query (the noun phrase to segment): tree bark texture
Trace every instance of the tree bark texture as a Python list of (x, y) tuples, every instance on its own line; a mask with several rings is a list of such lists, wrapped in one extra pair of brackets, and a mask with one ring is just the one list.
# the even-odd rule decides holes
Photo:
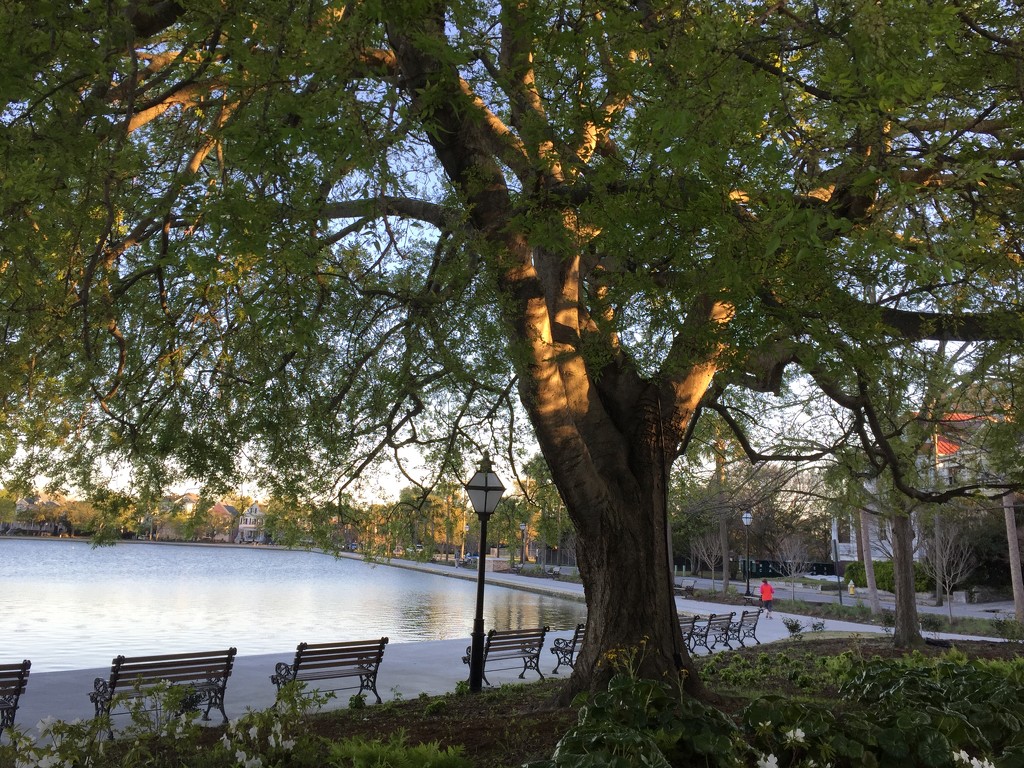
[(874, 568), (870, 531), (872, 518), (872, 513), (862, 509), (856, 511), (861, 548), (865, 570), (865, 576), (868, 592), (868, 601), (872, 615), (881, 615), (881, 608)]
[(895, 590), (895, 617), (894, 640), (895, 645), (902, 648), (917, 646), (923, 643), (916, 606), (916, 597), (913, 560), (913, 543), (914, 533), (909, 512), (896, 513), (893, 519), (893, 559)]
[(1014, 601), (1015, 617), (1017, 622), (1024, 623), (1024, 580), (1022, 576), (1021, 557), (1018, 533), (1015, 518), (1015, 509), (1016, 493), (1008, 493), (1002, 497), (1002, 501), (1008, 546), (1008, 552)]

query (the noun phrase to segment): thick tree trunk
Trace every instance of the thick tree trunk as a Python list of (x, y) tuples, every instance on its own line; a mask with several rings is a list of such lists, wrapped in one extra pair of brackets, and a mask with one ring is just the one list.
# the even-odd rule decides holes
[(869, 604), (872, 615), (877, 616), (881, 614), (881, 605), (878, 593), (873, 560), (870, 531), (872, 517), (870, 512), (863, 510), (857, 510), (857, 515), (859, 534), (862, 549), (861, 550), (864, 564)]
[(1015, 518), (1015, 507), (1016, 493), (1005, 494), (1002, 501), (1008, 546), (1008, 552), (1014, 601), (1015, 617), (1018, 622), (1024, 623), (1024, 580), (1022, 576), (1021, 556), (1018, 535)]
[(603, 690), (609, 678), (624, 665), (640, 676), (658, 679), (680, 679), (688, 693), (701, 697), (707, 696), (680, 635), (673, 585), (664, 491), (667, 468), (654, 461), (632, 463), (635, 475), (590, 477), (589, 486), (604, 485), (604, 507), (597, 511), (590, 505), (583, 514), (573, 507), (578, 501), (573, 493), (567, 493), (566, 503), (578, 529), (577, 557), (588, 609), (588, 631), (564, 697), (582, 689)]
[(898, 511), (893, 520), (893, 558), (895, 589), (895, 618), (894, 641), (897, 647), (910, 647), (923, 644), (916, 605), (913, 559), (913, 540), (914, 534), (909, 514)]

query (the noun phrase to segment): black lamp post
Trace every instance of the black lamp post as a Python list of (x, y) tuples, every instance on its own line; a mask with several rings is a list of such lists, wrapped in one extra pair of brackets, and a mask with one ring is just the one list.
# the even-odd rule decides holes
[(521, 532), (522, 543), (521, 556), (521, 567), (525, 567), (526, 561), (526, 535), (527, 525), (524, 521), (519, 527)]
[(745, 557), (744, 568), (746, 579), (746, 587), (745, 596), (751, 596), (750, 585), (749, 562), (749, 529), (753, 519), (752, 513), (748, 510), (743, 513), (742, 518), (745, 534)]
[(480, 692), (482, 688), (484, 635), (483, 620), (487, 521), (494, 511), (504, 492), (505, 488), (492, 469), (489, 455), (485, 450), (479, 469), (473, 477), (465, 486), (475, 513), (479, 516), (481, 524), (480, 533), (476, 609), (471, 640), (469, 683), (470, 692)]

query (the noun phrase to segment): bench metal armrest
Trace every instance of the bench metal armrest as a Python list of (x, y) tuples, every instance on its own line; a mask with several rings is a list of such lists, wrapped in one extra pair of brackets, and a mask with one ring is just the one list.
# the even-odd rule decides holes
[(275, 666), (275, 674), (271, 675), (271, 681), (279, 688), (295, 679), (296, 671), (293, 666), (285, 662), (278, 662)]
[(89, 699), (94, 704), (96, 717), (108, 711), (112, 700), (112, 689), (107, 679), (99, 677), (94, 679), (94, 689), (89, 695)]

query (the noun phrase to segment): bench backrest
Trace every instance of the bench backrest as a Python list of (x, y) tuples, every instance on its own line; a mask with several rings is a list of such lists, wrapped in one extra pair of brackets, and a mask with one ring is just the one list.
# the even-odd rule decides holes
[(297, 646), (294, 665), (296, 671), (332, 668), (336, 667), (377, 666), (381, 663), (385, 647), (389, 641), (388, 637), (371, 640), (311, 644), (303, 642)]
[(16, 700), (25, 690), (31, 664), (29, 660), (25, 660), (20, 663), (0, 665), (0, 704), (7, 699)]
[(154, 685), (164, 681), (175, 684), (226, 680), (232, 669), (237, 650), (233, 647), (225, 650), (218, 651), (131, 657), (120, 655), (113, 660), (109, 682), (111, 690), (124, 689), (137, 685), (142, 686)]
[(500, 630), (490, 630), (487, 635), (485, 651), (490, 652), (508, 651), (513, 650), (531, 651), (535, 649), (538, 651), (543, 647), (545, 636), (549, 629), (548, 625), (540, 628)]
[(708, 617), (708, 628), (718, 628), (727, 627), (731, 625), (734, 613), (727, 614), (713, 614)]
[(585, 636), (586, 630), (586, 623), (578, 623), (571, 639), (571, 643), (573, 647), (581, 643)]
[(755, 624), (757, 623), (761, 610), (754, 611), (743, 611), (740, 618), (740, 624), (744, 625)]

